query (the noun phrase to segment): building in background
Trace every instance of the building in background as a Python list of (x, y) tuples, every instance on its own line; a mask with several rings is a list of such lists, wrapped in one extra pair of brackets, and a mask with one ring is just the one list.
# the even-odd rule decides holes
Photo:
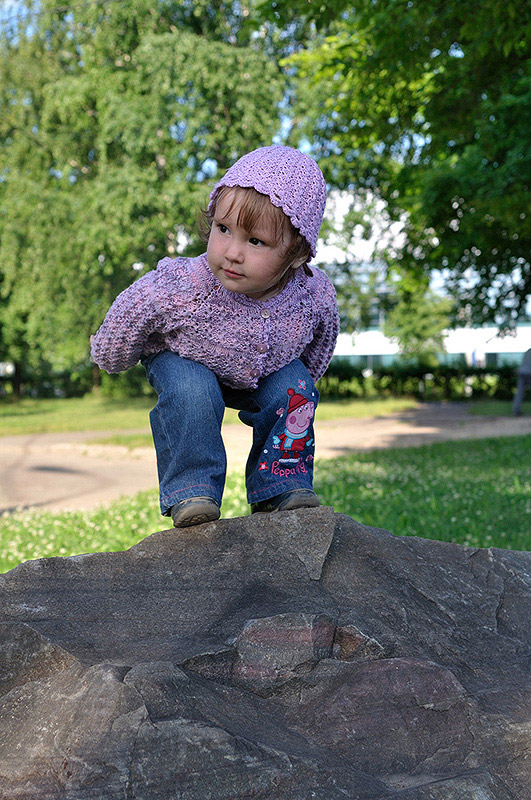
[[(531, 347), (531, 322), (518, 325), (513, 335), (499, 336), (496, 326), (472, 327), (465, 327), (448, 330), (445, 334), (445, 351), (440, 357), (441, 363), (452, 365), (464, 364), (483, 367), (518, 366), (524, 353)], [(340, 333), (334, 355), (338, 357), (348, 357), (354, 365), (370, 368), (391, 366), (400, 356), (398, 345), (383, 334), (381, 329), (376, 327), (352, 334)]]
[[(315, 260), (333, 277), (337, 271), (333, 264), (356, 263), (356, 279), (361, 286), (367, 283), (370, 275), (379, 274), (378, 283), (370, 309), (370, 321), (365, 329), (352, 333), (340, 332), (334, 356), (348, 358), (356, 365), (369, 368), (390, 366), (400, 358), (399, 345), (383, 333), (385, 318), (381, 301), (390, 291), (385, 279), (385, 269), (383, 262), (379, 267), (374, 257), (378, 246), (389, 241), (400, 242), (402, 223), (394, 223), (389, 227), (382, 225), (385, 212), (384, 204), (378, 201), (371, 210), (372, 237), (365, 239), (362, 234), (362, 226), (358, 230), (359, 235), (352, 238), (347, 244), (340, 234), (345, 216), (352, 200), (351, 196), (345, 192), (334, 191), (329, 194), (326, 213), (331, 229), (328, 233), (326, 243), (320, 239)], [(496, 325), (487, 325), (479, 327), (465, 326), (449, 330), (444, 333), (445, 350), (440, 356), (440, 363), (450, 365), (463, 365), (483, 367), (519, 366), (523, 355), (531, 346), (531, 317), (520, 323), (513, 333), (501, 336)], [(434, 292), (441, 291), (441, 281), (435, 276), (432, 286)]]

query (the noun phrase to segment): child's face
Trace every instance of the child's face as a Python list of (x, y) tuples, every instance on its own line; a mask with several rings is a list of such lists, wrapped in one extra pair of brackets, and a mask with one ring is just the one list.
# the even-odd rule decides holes
[(285, 236), (280, 243), (275, 241), (275, 232), (272, 225), (266, 218), (255, 225), (251, 232), (238, 225), (239, 202), (235, 203), (231, 210), (233, 195), (229, 191), (217, 204), (207, 247), (207, 256), (209, 267), (218, 280), (226, 289), (238, 293), (243, 293), (254, 299), (265, 299), (272, 296), (278, 292), (278, 284), (287, 269), (283, 261), (290, 242)]

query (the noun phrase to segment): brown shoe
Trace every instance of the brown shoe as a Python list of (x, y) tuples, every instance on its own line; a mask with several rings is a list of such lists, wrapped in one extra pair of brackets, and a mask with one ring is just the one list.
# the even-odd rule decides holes
[(318, 497), (312, 490), (306, 489), (295, 489), (281, 494), (267, 500), (251, 504), (251, 513), (264, 512), (275, 512), (300, 508), (317, 507), (321, 504)]
[(220, 518), (220, 509), (216, 501), (210, 497), (199, 496), (188, 498), (177, 503), (171, 509), (171, 516), (175, 527), (188, 527), (216, 520)]

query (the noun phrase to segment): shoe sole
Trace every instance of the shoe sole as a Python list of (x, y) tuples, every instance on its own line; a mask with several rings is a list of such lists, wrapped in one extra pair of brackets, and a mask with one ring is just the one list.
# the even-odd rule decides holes
[(172, 517), (173, 523), (175, 528), (188, 527), (217, 520), (220, 516), (220, 509), (214, 501), (203, 500), (199, 500), (188, 503), (182, 508)]
[(292, 510), (300, 508), (312, 508), (320, 506), (320, 502), (318, 498), (310, 498), (304, 499), (298, 499), (288, 500), (285, 504), (281, 504), (275, 511), (279, 511)]
[(316, 495), (305, 497), (295, 496), (286, 500), (285, 502), (276, 507), (271, 508), (257, 509), (252, 510), (252, 513), (275, 513), (287, 510), (294, 510), (300, 508), (312, 508), (319, 507), (321, 504), (319, 499)]
[(219, 519), (220, 514), (212, 512), (209, 513), (205, 512), (198, 512), (190, 516), (184, 516), (179, 520), (174, 520), (174, 527), (179, 528), (193, 526), (213, 521)]

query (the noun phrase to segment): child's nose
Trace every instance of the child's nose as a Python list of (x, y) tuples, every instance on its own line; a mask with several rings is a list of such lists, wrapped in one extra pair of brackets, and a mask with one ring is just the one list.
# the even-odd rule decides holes
[(243, 258), (243, 250), (241, 244), (236, 239), (232, 239), (229, 243), (225, 252), (226, 258), (231, 261), (235, 261), (240, 262)]

